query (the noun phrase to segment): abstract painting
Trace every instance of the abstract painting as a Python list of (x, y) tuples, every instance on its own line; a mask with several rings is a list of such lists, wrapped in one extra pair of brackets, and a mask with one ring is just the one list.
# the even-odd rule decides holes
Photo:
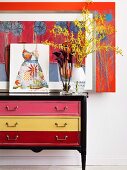
[[(24, 8), (19, 8), (19, 3), (14, 3), (13, 7), (9, 6), (9, 3), (0, 7), (1, 10), (12, 10), (10, 11), (18, 10), (23, 11), (23, 13), (17, 14), (8, 14), (0, 13), (0, 39), (2, 43), (0, 43), (0, 70), (2, 74), (0, 74), (0, 82), (4, 83), (8, 80), (9, 46), (7, 46), (11, 43), (41, 43), (47, 39), (52, 40), (53, 38), (50, 32), (55, 22), (59, 22), (56, 24), (61, 24), (65, 26), (69, 24), (69, 22), (73, 21), (77, 15), (75, 11), (81, 11), (83, 6), (87, 4), (80, 2), (56, 2), (48, 3), (36, 2), (37, 6), (33, 6), (31, 2), (30, 3), (31, 5), (28, 5), (25, 10), (31, 10), (31, 6), (32, 6), (32, 14), (24, 13)], [(115, 52), (111, 50), (108, 51), (104, 50), (96, 53), (96, 57), (95, 80), (95, 88), (94, 88), (96, 92), (115, 92)], [(93, 15), (99, 13), (103, 14), (106, 19), (106, 25), (111, 24), (115, 28), (115, 2), (94, 2), (89, 5), (88, 8)], [(50, 56), (49, 77), (49, 81), (54, 82), (58, 82), (59, 77), (58, 70), (56, 62), (52, 53), (54, 49), (50, 48)], [(104, 37), (102, 43), (106, 45), (110, 44), (115, 46), (115, 33)], [(44, 10), (48, 11), (43, 16), (41, 12), (34, 14), (36, 10)], [(50, 13), (52, 17), (48, 20)], [(64, 20), (61, 16), (65, 15)], [(54, 10), (56, 12), (49, 13)], [(55, 40), (60, 42), (62, 40)], [(68, 13), (69, 9), (71, 12)], [(5, 86), (1, 84), (0, 85)]]
[[(96, 92), (115, 92), (115, 56), (115, 51), (111, 50), (101, 50), (101, 52), (97, 52), (96, 55)], [(107, 26), (107, 30), (109, 25), (111, 25), (115, 30), (115, 3), (102, 3), (102, 9), (99, 9), (94, 12), (99, 13), (101, 13), (106, 19), (105, 23)], [(115, 32), (114, 32), (109, 35), (105, 35), (101, 43), (106, 46), (110, 45), (113, 47), (115, 47)], [(106, 8), (105, 4), (106, 5), (109, 7), (107, 9), (103, 10), (103, 8)]]
[[(70, 29), (75, 31), (75, 26), (74, 28), (73, 20), (80, 14), (70, 14), (72, 15), (63, 14), (61, 18), (61, 21), (59, 21), (58, 14), (49, 14), (51, 15), (45, 14), (37, 15), (33, 17), (29, 15), (27, 16), (33, 19), (35, 21), (24, 21), (24, 16), (23, 17), (19, 18), (21, 16), (17, 15), (15, 16), (11, 14), (7, 15), (9, 16), (11, 21), (0, 21), (0, 39), (2, 40), (2, 44), (0, 44), (0, 49), (4, 49), (0, 51), (0, 60), (2, 72), (4, 76), (4, 78), (1, 77), (1, 81), (7, 80), (8, 82), (9, 68), (9, 63), (13, 59), (9, 59), (9, 48), (10, 44), (15, 43), (23, 44), (32, 43), (42, 43), (42, 44), (47, 40), (52, 41), (56, 41), (56, 43), (63, 43), (64, 41), (63, 37), (62, 36), (58, 39), (54, 37), (54, 36), (51, 32), (55, 24), (63, 27), (67, 27)], [(62, 88), (62, 84), (60, 80), (58, 65), (56, 60), (55, 59), (55, 55), (53, 55), (53, 52), (59, 50), (52, 47), (50, 47), (49, 50), (49, 88), (52, 89), (60, 89)], [(86, 89), (91, 90), (92, 88), (92, 67), (90, 66), (90, 68), (84, 69), (84, 72), (87, 73), (86, 78), (86, 80), (88, 76), (88, 80), (86, 84)], [(92, 64), (92, 57), (89, 57), (89, 62), (86, 62), (88, 66)], [(18, 19), (22, 19), (23, 21), (13, 21), (14, 19), (17, 20), (17, 16), (18, 16)], [(43, 18), (43, 22), (39, 20)], [(30, 20), (29, 18), (27, 19)]]

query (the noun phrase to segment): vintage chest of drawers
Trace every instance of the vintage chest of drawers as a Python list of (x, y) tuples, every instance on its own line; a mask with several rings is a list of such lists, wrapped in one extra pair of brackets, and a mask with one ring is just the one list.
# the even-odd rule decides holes
[(64, 96), (56, 95), (34, 96), (16, 96), (2, 95), (0, 98), (0, 149), (30, 149), (36, 152), (38, 152), (44, 149), (73, 149), (77, 150), (81, 153), (82, 159), (82, 169), (85, 170), (86, 150), (86, 96)]

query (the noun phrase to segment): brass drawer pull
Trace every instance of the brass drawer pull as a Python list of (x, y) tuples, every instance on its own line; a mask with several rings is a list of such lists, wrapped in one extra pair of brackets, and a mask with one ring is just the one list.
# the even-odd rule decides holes
[(62, 112), (68, 109), (68, 107), (66, 105), (63, 109), (59, 109), (58, 106), (55, 106), (56, 111)]
[(18, 106), (17, 106), (13, 108), (8, 107), (10, 106), (6, 106), (7, 111), (16, 111), (18, 108)]
[(10, 138), (10, 136), (8, 135), (6, 135), (8, 141), (16, 141), (17, 140), (19, 136), (17, 135), (16, 134), (15, 138)]
[(62, 139), (57, 136), (56, 135), (56, 140), (59, 141), (66, 141), (68, 137), (69, 136), (66, 136)]
[(13, 125), (9, 125), (8, 121), (7, 123), (6, 121), (6, 126), (9, 127), (15, 127), (19, 124), (17, 122)]
[(56, 127), (66, 127), (67, 125), (67, 123), (64, 123), (64, 125), (60, 125), (57, 123), (55, 123)]

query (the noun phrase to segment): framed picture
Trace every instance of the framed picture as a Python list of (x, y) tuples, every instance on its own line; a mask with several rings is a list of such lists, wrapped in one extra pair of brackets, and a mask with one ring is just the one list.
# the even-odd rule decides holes
[(25, 43), (27, 44), (10, 44), (10, 75), (9, 88), (9, 92), (13, 93), (14, 92), (48, 92), (49, 84), (48, 86), (49, 80), (49, 47), (48, 45), (36, 44), (29, 44)]
[[(13, 87), (14, 85), (14, 81), (16, 77), (15, 73), (17, 74), (19, 68), (22, 62), (21, 54), (22, 46), (21, 43), (19, 42), (24, 42), (25, 40), (27, 47), (29, 44), (26, 43), (41, 43), (43, 44), (43, 41), (52, 39), (52, 36), (50, 35), (50, 31), (53, 27), (55, 23), (60, 24), (67, 24), (71, 22), (80, 17), (80, 13), (42, 13), (38, 13), (35, 15), (34, 13), (30, 14), (29, 13), (15, 14), (10, 14), (12, 13), (4, 15), (5, 14), (0, 14), (1, 25), (6, 28), (9, 27), (8, 33), (7, 34), (5, 29), (3, 35), (3, 40), (4, 42), (6, 38), (6, 41), (10, 44), (15, 42), (20, 43), (19, 45), (17, 44), (11, 44), (10, 63), (10, 85), (9, 91), (11, 92), (22, 91), (22, 92), (31, 91), (30, 89), (25, 90), (17, 88), (17, 89)], [(55, 56), (53, 56), (53, 50), (55, 49), (49, 48), (49, 52), (48, 56), (47, 53), (45, 55), (45, 49), (43, 52), (43, 56), (46, 57), (50, 57), (49, 64), (48, 68), (46, 63), (47, 70), (49, 67), (49, 76), (48, 80), (49, 84), (49, 89), (54, 90), (58, 90), (62, 89), (62, 83), (60, 79), (58, 67), (57, 63), (55, 60)], [(86, 83), (85, 90), (92, 90), (92, 54), (86, 59), (86, 63), (84, 71), (85, 76), (85, 80), (84, 80)], [(18, 58), (16, 62), (17, 63), (14, 62), (17, 56), (20, 56), (20, 61)], [(15, 68), (15, 64), (16, 64), (17, 68), (16, 72), (12, 69)], [(60, 42), (64, 41), (61, 38)], [(35, 45), (31, 45), (31, 49), (33, 46)], [(18, 50), (20, 53), (20, 54), (18, 54)]]
[[(90, 16), (92, 17), (94, 16), (94, 12), (98, 12), (106, 14), (107, 21), (115, 25), (114, 19), (115, 17), (115, 3), (104, 2), (96, 3), (91, 3), (88, 7), (88, 4), (84, 2), (0, 2), (0, 39), (3, 41), (0, 45), (0, 72), (3, 74), (0, 74), (0, 89), (4, 90), (8, 90), (8, 77), (9, 53), (8, 46), (12, 43), (37, 43), (35, 44), (43, 43), (46, 39), (52, 40), (53, 36), (49, 33), (53, 26), (56, 22), (59, 24), (63, 24), (71, 22), (80, 16), (83, 6), (86, 5), (91, 12)], [(115, 91), (115, 65), (114, 58), (116, 54), (109, 52), (109, 54), (105, 53), (105, 55), (101, 54), (91, 54), (86, 58), (85, 67), (85, 79), (86, 83), (85, 86), (85, 90), (94, 90), (99, 92), (110, 91)], [(57, 64), (52, 53), (55, 49), (49, 48), (49, 89), (62, 89), (62, 84), (60, 81), (59, 73)], [(108, 37), (114, 44), (115, 40), (115, 35)], [(110, 55), (112, 56), (112, 58), (106, 57)]]

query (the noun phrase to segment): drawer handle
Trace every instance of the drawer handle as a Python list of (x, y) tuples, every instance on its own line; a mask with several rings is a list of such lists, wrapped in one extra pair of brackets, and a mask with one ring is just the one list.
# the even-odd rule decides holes
[(56, 140), (59, 141), (66, 141), (68, 137), (68, 136), (63, 137), (65, 138), (60, 138), (57, 136), (56, 135)]
[(17, 106), (13, 108), (9, 108), (9, 106), (6, 106), (7, 111), (16, 111), (18, 108), (18, 106)]
[(55, 106), (56, 111), (62, 112), (68, 109), (68, 107), (66, 105), (63, 109), (59, 109), (58, 106)]
[(17, 122), (13, 125), (9, 125), (8, 121), (7, 123), (6, 121), (6, 126), (9, 127), (15, 127), (19, 124)]
[(60, 125), (57, 123), (55, 123), (56, 127), (66, 127), (67, 125), (67, 123), (64, 123), (64, 125)]
[(10, 138), (10, 136), (8, 135), (6, 135), (8, 141), (16, 141), (17, 140), (19, 136), (17, 135), (16, 134), (15, 138)]

